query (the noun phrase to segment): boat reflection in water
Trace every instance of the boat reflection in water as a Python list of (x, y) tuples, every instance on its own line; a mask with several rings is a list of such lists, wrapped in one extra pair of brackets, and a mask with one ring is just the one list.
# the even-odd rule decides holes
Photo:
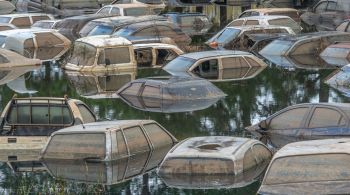
[(129, 71), (114, 73), (88, 73), (90, 72), (85, 73), (73, 71), (65, 71), (67, 78), (76, 90), (78, 94), (86, 98), (96, 99), (109, 98), (118, 98), (116, 91), (118, 90), (127, 83), (131, 81), (135, 80), (136, 74), (136, 69), (130, 69)]
[(39, 70), (40, 66), (22, 66), (20, 67), (4, 67), (0, 68), (0, 85), (4, 85), (6, 84), (10, 89), (19, 94), (33, 94), (37, 92), (36, 90), (32, 90), (27, 88), (26, 83), (26, 79), (24, 76), (27, 72), (31, 72), (34, 71)]
[(18, 149), (1, 149), (0, 152), (0, 162), (7, 164), (7, 165), (14, 173), (29, 172), (42, 172), (46, 170), (45, 166), (39, 161), (40, 155), (40, 151), (35, 149), (31, 150), (25, 150), (25, 151)]
[(85, 183), (92, 183), (97, 184), (112, 185), (124, 182), (133, 178), (137, 176), (142, 175), (152, 170), (158, 166), (161, 162), (167, 153), (170, 149), (170, 147), (165, 147), (152, 151), (140, 153), (123, 158), (113, 161), (106, 162), (100, 161), (78, 160), (45, 159), (43, 162), (51, 176), (58, 179), (66, 180)]
[(187, 77), (179, 77), (176, 76), (172, 77), (157, 77), (146, 79), (139, 79), (127, 84), (118, 91), (119, 97), (130, 106), (140, 110), (155, 112), (171, 113), (182, 112), (187, 112), (205, 109), (216, 103), (219, 100), (226, 96), (221, 90), (211, 83), (203, 79)]
[(270, 161), (266, 161), (262, 163), (249, 169), (238, 175), (222, 174), (205, 175), (197, 174), (198, 175), (190, 174), (165, 174), (160, 176), (162, 180), (168, 187), (188, 189), (209, 189), (232, 188), (242, 188), (247, 186), (255, 182), (260, 180), (264, 175), (264, 173)]
[(336, 70), (327, 77), (324, 82), (330, 86), (336, 89), (344, 94), (345, 96), (350, 97), (350, 87), (349, 89), (350, 83), (350, 66), (348, 65), (345, 66), (338, 70)]
[(314, 55), (302, 55), (288, 56), (268, 55), (263, 55), (263, 57), (274, 65), (278, 67), (284, 68), (287, 69), (296, 69), (294, 68), (305, 69), (315, 70), (324, 69), (335, 69), (336, 67), (329, 64), (319, 57), (315, 57)]
[(15, 80), (25, 74), (25, 73), (37, 70), (41, 69), (40, 68), (40, 66), (22, 66), (18, 67), (1, 67), (0, 70), (0, 85), (3, 85)]
[(169, 113), (186, 112), (190, 112), (199, 110), (203, 110), (213, 105), (223, 98), (217, 98), (197, 100), (175, 100), (157, 99), (145, 97), (140, 97), (127, 95), (123, 95), (119, 97), (130, 106), (136, 109), (144, 111), (154, 112)]
[(310, 140), (327, 139), (338, 139), (346, 137), (350, 137), (349, 136), (345, 135), (321, 135), (317, 136), (317, 135), (312, 136), (305, 138), (307, 137), (290, 136), (278, 134), (264, 133), (254, 132), (248, 131), (251, 133), (254, 138), (259, 140), (268, 146), (271, 151), (276, 152), (287, 144), (297, 142)]

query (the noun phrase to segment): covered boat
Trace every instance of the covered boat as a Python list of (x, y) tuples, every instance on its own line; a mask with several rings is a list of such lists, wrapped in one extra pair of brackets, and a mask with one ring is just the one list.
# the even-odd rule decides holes
[(191, 176), (192, 175), (238, 175), (264, 162), (269, 162), (272, 157), (272, 153), (264, 144), (257, 140), (237, 137), (219, 136), (211, 136), (207, 137), (195, 137), (187, 139), (177, 144), (166, 156), (160, 166), (158, 173), (161, 177), (169, 175)]
[(115, 160), (155, 150), (166, 147), (170, 148), (177, 142), (176, 138), (156, 122), (151, 120), (120, 120), (118, 121), (113, 121), (97, 122), (83, 125), (79, 125), (69, 128), (62, 129), (52, 134), (45, 147), (41, 153), (41, 157), (45, 160), (55, 159), (78, 160), (107, 161)]
[(72, 54), (67, 64), (62, 67), (67, 70), (78, 71), (85, 72), (83, 71), (92, 72), (120, 71), (125, 70), (136, 69), (136, 63), (134, 55), (134, 51), (132, 45), (130, 41), (122, 37), (118, 37), (106, 35), (101, 35), (99, 36), (85, 37), (75, 41), (73, 49)]

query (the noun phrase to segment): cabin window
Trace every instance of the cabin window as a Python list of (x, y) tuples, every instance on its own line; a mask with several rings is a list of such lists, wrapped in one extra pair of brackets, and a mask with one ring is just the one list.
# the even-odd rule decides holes
[(257, 72), (261, 72), (259, 71), (263, 69), (263, 68), (256, 67), (252, 67), (250, 68), (246, 68), (246, 72), (247, 71), (245, 75), (243, 76), (247, 78), (253, 76), (255, 77)]
[(277, 19), (269, 20), (269, 24), (271, 25), (284, 26), (289, 27), (293, 30), (296, 31), (300, 28), (297, 23), (293, 20), (289, 18), (279, 18), (281, 19)]
[(326, 11), (337, 11), (337, 3), (332, 1), (329, 1), (327, 7)]
[(30, 20), (29, 17), (20, 17), (18, 18), (14, 18), (11, 23), (16, 26), (19, 27), (27, 27), (31, 26)]
[(23, 45), (24, 47), (24, 52), (23, 54), (25, 57), (32, 58), (34, 57), (35, 49), (34, 42), (32, 38), (27, 39), (25, 40)]
[(115, 15), (120, 15), (120, 11), (119, 8), (114, 7), (113, 9), (112, 7), (110, 14)]
[(112, 170), (113, 172), (112, 174), (114, 175), (113, 180), (117, 179), (118, 182), (123, 180), (126, 170), (129, 165), (129, 158), (123, 158), (113, 162), (112, 165), (113, 166), (115, 166), (117, 164), (118, 166)]
[(261, 65), (255, 60), (249, 57), (245, 57), (245, 58), (248, 62), (250, 65), (250, 66), (255, 67), (260, 67)]
[(135, 49), (134, 52), (138, 67), (150, 67), (152, 66), (153, 56), (152, 52), (152, 48), (143, 48), (141, 49)]
[(145, 130), (149, 137), (154, 147), (154, 149), (160, 148), (164, 146), (169, 145), (169, 143), (173, 143), (173, 141), (171, 137), (158, 125), (154, 123), (150, 124), (145, 124), (144, 126)]
[(143, 132), (139, 126), (137, 126), (133, 127), (124, 129), (124, 135), (125, 135), (128, 146), (130, 153), (130, 154), (141, 153), (139, 152), (149, 151), (150, 149), (146, 138)]
[(269, 169), (265, 178), (265, 184), (276, 184), (299, 183), (310, 182), (333, 181), (343, 181), (350, 180), (350, 156), (347, 154), (311, 154), (313, 155), (294, 156), (279, 158), (273, 161)]
[(105, 7), (101, 9), (96, 13), (101, 14), (107, 14), (108, 16), (110, 9), (110, 7)]
[(60, 44), (61, 44), (65, 43), (59, 38), (55, 35), (51, 33), (35, 33), (36, 37), (36, 39), (38, 47), (53, 47)]
[[(9, 63), (9, 61), (5, 56), (0, 54), (0, 64)], [(7, 75), (7, 74), (6, 73), (6, 75)], [(1, 78), (1, 77), (0, 76), (0, 78)]]
[(242, 58), (244, 57), (231, 57), (229, 58), (222, 58), (222, 63), (223, 69), (238, 68), (249, 67), (249, 64)]
[(70, 59), (70, 63), (80, 66), (90, 66), (94, 65), (95, 61), (96, 54), (97, 50), (96, 48), (90, 45), (80, 42), (75, 42), (74, 46), (73, 51), (72, 57)]
[(84, 36), (90, 35), (91, 31), (96, 27), (100, 25), (100, 23), (92, 21), (88, 22), (79, 32), (79, 33), (81, 37), (86, 37)]
[(254, 12), (251, 12), (250, 16), (259, 16), (260, 15), (259, 12), (252, 11)]
[(236, 20), (232, 22), (231, 22), (229, 26), (231, 27), (238, 26), (242, 26), (244, 22), (244, 20)]
[(124, 179), (127, 179), (134, 176), (139, 175), (140, 175), (146, 166), (148, 162), (148, 158), (150, 154), (150, 152), (148, 151), (146, 152), (138, 153), (137, 155), (133, 155), (129, 157), (127, 166), (126, 167), (125, 175)]
[(49, 122), (49, 113), (48, 106), (37, 106), (35, 110), (34, 108), (32, 111), (32, 122), (35, 124), (48, 124)]
[(11, 19), (11, 17), (0, 17), (0, 23), (9, 23)]
[(327, 3), (329, 3), (325, 1), (323, 2), (322, 2), (316, 6), (315, 11), (315, 13), (321, 13), (325, 11), (327, 6)]
[(31, 111), (31, 106), (27, 105), (22, 105), (18, 106), (18, 105), (10, 108), (8, 116), (7, 121), (9, 124), (31, 124), (31, 114), (30, 109)]
[(172, 39), (176, 38), (177, 34), (173, 29), (167, 26), (158, 26), (158, 31), (160, 34), (160, 36), (168, 37), (170, 38), (174, 38)]
[(144, 90), (143, 88), (142, 96), (144, 97), (159, 98), (161, 97), (160, 90), (160, 88), (158, 87), (151, 86), (145, 85)]
[(200, 63), (192, 70), (193, 73), (203, 78), (210, 79), (217, 79), (218, 77), (218, 68), (219, 70), (218, 64), (218, 60), (216, 59), (210, 59), (212, 60), (207, 60)]
[(121, 93), (123, 95), (138, 95), (139, 91), (142, 86), (143, 83), (139, 83), (135, 82), (136, 83), (133, 83), (128, 87), (124, 89)]
[(309, 128), (324, 127), (330, 127), (334, 126), (345, 125), (344, 120), (342, 120), (342, 115), (337, 111), (332, 109), (326, 108), (316, 108), (311, 119), (309, 124)]
[[(96, 27), (91, 30), (88, 34), (88, 36), (101, 35), (111, 35), (113, 32), (113, 28), (111, 26), (105, 25), (97, 25)], [(83, 31), (79, 31), (81, 32)], [(82, 34), (84, 33), (80, 33)]]
[(320, 52), (326, 48), (321, 48), (321, 42), (324, 40), (316, 40), (314, 41), (305, 43), (300, 45), (295, 48), (297, 49), (292, 50), (290, 55), (297, 55), (308, 54), (312, 54)]
[(98, 82), (100, 86), (101, 89), (105, 91), (110, 91), (114, 92), (121, 88), (122, 87), (127, 83), (131, 81), (131, 75), (129, 74), (123, 74), (121, 75), (111, 75), (98, 77)]
[(157, 57), (156, 61), (156, 65), (164, 65), (165, 63), (170, 61), (174, 59), (178, 56), (175, 52), (169, 49), (170, 50), (164, 49), (156, 49), (156, 53)]
[(105, 159), (105, 150), (106, 146), (105, 141), (105, 134), (101, 133), (94, 133), (74, 134), (71, 133), (63, 135), (54, 135), (48, 145), (43, 158), (58, 158), (75, 159), (92, 158), (96, 158)]
[(142, 100), (143, 105), (140, 106), (148, 109), (155, 109), (153, 108), (160, 109), (162, 104), (162, 103), (159, 98), (160, 97), (156, 98), (148, 97), (143, 97)]
[(196, 61), (197, 60), (193, 60), (195, 59), (179, 56), (173, 60), (168, 63), (165, 67), (167, 70), (176, 71), (188, 71), (188, 69), (190, 69)]
[(219, 43), (228, 43), (232, 41), (240, 34), (241, 30), (233, 28), (226, 28), (216, 39), (215, 41)]
[(269, 44), (260, 51), (260, 53), (264, 54), (273, 55), (283, 55), (290, 50), (291, 47), (293, 46), (294, 42), (288, 41), (277, 40), (279, 39), (275, 40)]
[(238, 79), (245, 78), (246, 76), (247, 71), (251, 69), (249, 68), (242, 68), (236, 69), (238, 68), (234, 68), (226, 69), (226, 68), (222, 70), (221, 75), (221, 79), (229, 79), (227, 80), (234, 79)]
[(118, 47), (116, 48), (105, 48), (103, 51), (102, 49), (99, 56), (98, 63), (101, 65), (116, 65), (124, 63), (128, 63), (130, 62), (130, 58), (129, 47)]
[(41, 20), (49, 20), (51, 19), (47, 16), (32, 16), (32, 19), (33, 23), (34, 23)]
[(124, 8), (124, 16), (141, 16), (148, 15), (149, 13), (148, 8), (138, 7), (134, 7), (136, 8)]
[(296, 108), (284, 112), (278, 115), (271, 120), (269, 129), (285, 129), (300, 128), (302, 124), (303, 119), (304, 119), (306, 114), (308, 110), (308, 108)]
[(151, 28), (146, 28), (139, 31), (134, 34), (136, 36), (157, 36), (157, 32), (155, 28), (153, 27), (149, 27)]
[(201, 18), (200, 17), (188, 16), (181, 16), (183, 17), (179, 17), (179, 24), (182, 26), (187, 26), (191, 27), (195, 25), (196, 20), (201, 21)]
[(253, 147), (254, 155), (255, 153), (256, 159), (258, 164), (262, 162), (264, 162), (270, 160), (272, 156), (271, 152), (264, 146), (260, 144), (255, 144)]
[(246, 25), (259, 25), (259, 21), (257, 20), (247, 20), (245, 24)]
[(254, 153), (253, 152), (251, 148), (249, 148), (246, 152), (243, 159), (243, 170), (246, 170), (253, 167), (257, 165), (257, 164)]
[(33, 25), (31, 26), (33, 27), (37, 27), (47, 29), (52, 29), (54, 25), (54, 22), (37, 22)]
[(56, 125), (73, 124), (73, 118), (69, 109), (68, 106), (62, 105), (63, 106), (55, 105), (49, 105), (51, 106), (45, 105), (13, 105), (10, 109), (8, 114), (7, 121), (10, 124), (58, 124)]
[(122, 133), (121, 131), (117, 131), (116, 134), (117, 145), (118, 155), (120, 157), (128, 155), (127, 147)]
[(32, 38), (28, 39), (25, 40), (23, 46), (24, 44), (24, 48), (29, 48), (34, 47), (34, 42)]
[(96, 120), (94, 116), (88, 108), (83, 104), (77, 104), (77, 106), (81, 115), (83, 119), (84, 124), (85, 123), (89, 123), (97, 121)]

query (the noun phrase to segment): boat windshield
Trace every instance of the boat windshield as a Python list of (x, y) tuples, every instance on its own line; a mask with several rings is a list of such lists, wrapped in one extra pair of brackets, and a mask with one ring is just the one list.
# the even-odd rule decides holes
[(88, 36), (101, 35), (111, 35), (113, 32), (113, 28), (110, 26), (103, 25), (99, 25), (97, 26), (92, 30), (91, 31), (88, 35)]
[(228, 28), (226, 29), (217, 37), (216, 42), (220, 44), (221, 43), (228, 43), (235, 39), (239, 34), (241, 31), (238, 29), (232, 28)]
[(280, 40), (275, 40), (269, 44), (264, 48), (260, 51), (260, 54), (265, 55), (278, 55), (282, 56), (292, 47), (293, 43), (292, 41)]
[(190, 58), (180, 56), (176, 58), (168, 63), (164, 68), (166, 70), (168, 70), (172, 72), (185, 72), (189, 70), (191, 66), (195, 63), (195, 60)]

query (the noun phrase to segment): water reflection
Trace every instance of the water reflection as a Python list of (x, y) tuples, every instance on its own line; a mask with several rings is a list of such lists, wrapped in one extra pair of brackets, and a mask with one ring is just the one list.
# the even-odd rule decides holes
[(40, 161), (11, 161), (6, 164), (16, 173), (27, 172), (41, 172), (46, 171), (46, 169)]
[(48, 171), (53, 177), (65, 180), (70, 180), (78, 182), (89, 183), (95, 183), (107, 185), (112, 185), (124, 182), (133, 178), (137, 176), (142, 175), (152, 170), (158, 166), (163, 159), (170, 148), (166, 147), (160, 149), (148, 152), (138, 153), (134, 155), (114, 161), (106, 162), (91, 162), (84, 160), (66, 160), (54, 159), (44, 160), (43, 163), (47, 168)]
[(83, 73), (72, 71), (66, 71), (65, 73), (67, 78), (75, 89), (78, 94), (86, 98), (98, 99), (105, 98), (117, 98), (118, 96), (115, 92), (127, 83), (131, 81), (135, 80), (136, 74), (136, 70), (134, 69), (128, 72), (116, 73), (109, 73), (111, 74), (105, 73)]
[(314, 56), (315, 55), (302, 55), (288, 56), (268, 55), (263, 55), (264, 58), (270, 62), (278, 67), (284, 68), (287, 69), (293, 69), (297, 68), (304, 69), (335, 69), (336, 67), (329, 64), (325, 62), (322, 58)]
[(177, 174), (177, 175), (166, 174), (161, 176), (161, 178), (165, 184), (169, 187), (175, 188), (192, 189), (209, 189), (232, 188), (242, 188), (248, 186), (253, 183), (261, 180), (268, 165), (270, 161), (266, 161), (256, 166), (251, 168), (238, 175), (226, 175), (222, 174), (204, 175)]
[(187, 77), (181, 77), (174, 76), (170, 77), (155, 77), (147, 79), (139, 79), (127, 84), (117, 92), (120, 98), (129, 105), (137, 109), (146, 111), (171, 113), (180, 112), (187, 112), (204, 109), (212, 105), (225, 96), (223, 92), (214, 85), (206, 80), (202, 79)]
[(18, 78), (28, 72), (33, 72), (31, 71), (37, 70), (41, 67), (37, 66), (22, 66), (20, 67), (6, 67), (0, 68), (0, 85), (3, 85), (8, 83)]
[(350, 68), (348, 64), (346, 67), (345, 65), (342, 69), (336, 70), (329, 75), (325, 80), (324, 82), (334, 88), (343, 93), (345, 96), (350, 97), (350, 90), (349, 86), (350, 82), (350, 75), (349, 77)]
[[(126, 95), (119, 97), (123, 100), (130, 106), (136, 109), (144, 111), (153, 112), (169, 113), (184, 112), (190, 112), (199, 110), (203, 110), (209, 107), (218, 102), (221, 98), (202, 99), (186, 100), (177, 100), (161, 99), (157, 99), (145, 97), (141, 97)], [(156, 105), (155, 102), (159, 102)]]
[[(65, 93), (71, 98), (79, 98), (91, 107), (99, 119), (107, 118), (112, 120), (125, 119), (152, 119), (158, 122), (180, 140), (190, 137), (197, 136), (215, 135), (240, 136), (246, 137), (251, 135), (244, 131), (244, 127), (251, 125), (292, 104), (307, 102), (349, 102), (348, 98), (338, 91), (328, 87), (323, 81), (333, 70), (309, 70), (297, 69), (292, 72), (276, 68), (268, 68), (253, 78), (246, 80), (213, 83), (229, 96), (205, 109), (182, 113), (170, 113), (146, 112), (132, 108), (120, 99), (96, 99), (81, 97), (80, 93), (62, 71), (56, 66), (44, 66), (38, 71), (24, 73), (26, 88), (38, 90), (33, 96), (53, 96), (62, 97)], [(47, 192), (48, 187), (58, 186), (67, 193), (93, 193), (99, 191), (109, 193), (140, 193), (145, 192), (152, 193), (199, 194), (203, 193), (236, 194), (255, 194), (261, 182), (258, 180), (245, 187), (237, 188), (201, 190), (202, 189), (179, 189), (166, 186), (153, 170), (144, 175), (134, 177), (126, 182), (114, 185), (107, 188), (99, 185), (77, 182), (55, 178), (44, 172), (31, 173), (25, 176), (16, 174), (4, 163), (0, 170), (3, 177), (0, 186), (8, 192), (20, 193), (22, 189), (33, 193), (38, 192)], [(0, 85), (1, 94), (0, 109), (4, 107), (11, 99), (14, 93), (7, 85)], [(161, 75), (165, 73), (157, 69), (138, 70), (137, 78)], [(8, 156), (17, 156), (10, 153), (3, 161), (8, 162)]]
[(321, 56), (322, 59), (327, 63), (334, 66), (344, 66), (350, 64), (350, 61), (346, 58), (330, 57), (325, 57)]

